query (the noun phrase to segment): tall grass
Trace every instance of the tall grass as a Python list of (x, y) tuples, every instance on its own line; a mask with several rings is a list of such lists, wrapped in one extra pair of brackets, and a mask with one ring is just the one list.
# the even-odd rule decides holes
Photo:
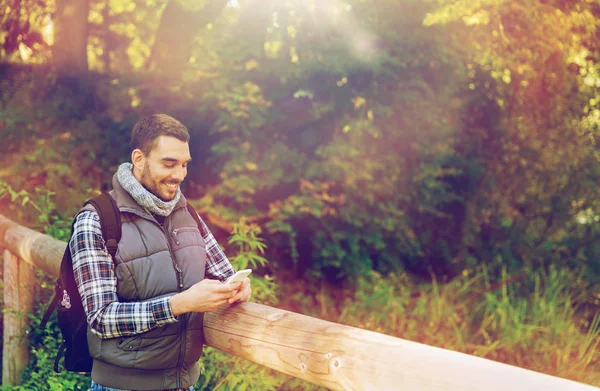
[[(473, 354), (529, 368), (563, 377), (597, 382), (600, 378), (600, 369), (594, 359), (600, 357), (598, 346), (600, 342), (600, 321), (597, 314), (585, 331), (578, 326), (579, 322), (572, 296), (568, 289), (573, 278), (569, 271), (551, 266), (546, 270), (537, 271), (521, 283), (505, 284), (499, 289), (485, 293), (476, 305), (472, 322), (475, 333)], [(511, 277), (503, 269), (502, 279), (507, 281)], [(490, 285), (484, 268), (483, 275), (486, 286)], [(494, 345), (493, 350), (488, 347)]]

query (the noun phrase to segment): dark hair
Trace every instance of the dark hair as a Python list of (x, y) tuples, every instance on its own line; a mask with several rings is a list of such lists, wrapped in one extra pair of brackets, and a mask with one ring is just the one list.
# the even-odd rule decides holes
[(190, 136), (186, 127), (180, 122), (171, 116), (164, 114), (154, 114), (140, 119), (133, 127), (131, 135), (131, 145), (132, 149), (139, 149), (147, 156), (156, 144), (157, 139), (161, 136), (171, 136), (185, 142), (189, 142)]

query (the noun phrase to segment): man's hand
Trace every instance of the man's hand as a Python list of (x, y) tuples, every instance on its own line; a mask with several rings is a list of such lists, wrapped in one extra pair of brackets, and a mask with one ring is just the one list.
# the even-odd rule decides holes
[(213, 280), (205, 279), (195, 284), (190, 288), (171, 297), (171, 305), (173, 313), (176, 316), (186, 312), (208, 312), (213, 311), (223, 304), (228, 303), (230, 299), (235, 298), (239, 292), (238, 291), (243, 283), (236, 283), (224, 284), (217, 280)]
[(240, 301), (245, 302), (249, 300), (251, 295), (251, 285), (250, 280), (247, 276), (241, 283), (238, 290), (234, 297), (231, 298), (227, 301), (231, 304)]

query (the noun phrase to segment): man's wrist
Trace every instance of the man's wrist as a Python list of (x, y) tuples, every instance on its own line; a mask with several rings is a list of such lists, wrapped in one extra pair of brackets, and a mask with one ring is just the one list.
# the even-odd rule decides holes
[(175, 317), (176, 317), (184, 313), (189, 312), (186, 305), (186, 297), (185, 292), (180, 292), (170, 297), (170, 303), (172, 312)]

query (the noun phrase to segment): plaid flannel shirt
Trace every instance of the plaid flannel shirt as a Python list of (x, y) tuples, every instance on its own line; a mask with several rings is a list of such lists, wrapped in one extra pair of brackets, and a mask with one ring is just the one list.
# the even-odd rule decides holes
[[(112, 338), (139, 334), (169, 323), (177, 322), (177, 318), (173, 314), (169, 296), (142, 302), (119, 302), (117, 294), (117, 279), (115, 274), (113, 261), (106, 248), (101, 229), (99, 215), (92, 211), (84, 211), (77, 216), (69, 246), (73, 261), (74, 275), (91, 330), (101, 338)], [(207, 259), (206, 264), (206, 278), (224, 280), (235, 272), (229, 261), (205, 223), (200, 219), (201, 223), (200, 230), (206, 244)]]

